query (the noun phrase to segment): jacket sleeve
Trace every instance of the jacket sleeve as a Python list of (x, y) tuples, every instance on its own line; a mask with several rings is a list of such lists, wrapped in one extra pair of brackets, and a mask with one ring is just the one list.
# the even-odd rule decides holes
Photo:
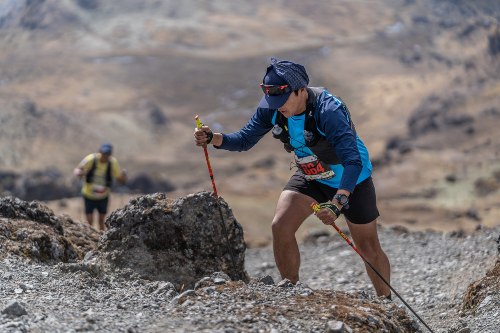
[(259, 108), (257, 110), (245, 126), (239, 131), (227, 134), (223, 134), (223, 143), (219, 146), (214, 147), (231, 151), (246, 151), (252, 148), (265, 134), (271, 130), (273, 126), (272, 121), (274, 110)]
[(319, 129), (325, 134), (328, 141), (335, 149), (337, 155), (340, 159), (344, 168), (342, 178), (340, 182), (339, 189), (344, 189), (353, 192), (353, 191), (363, 167), (360, 153), (358, 149), (356, 132), (351, 127), (351, 121), (345, 105), (330, 95), (331, 98), (326, 98), (319, 102)]

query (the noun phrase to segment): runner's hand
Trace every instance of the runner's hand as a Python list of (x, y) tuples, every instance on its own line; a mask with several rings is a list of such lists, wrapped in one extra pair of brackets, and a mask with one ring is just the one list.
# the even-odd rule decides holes
[(213, 137), (213, 133), (208, 126), (204, 126), (200, 128), (195, 128), (194, 134), (196, 146), (206, 146), (211, 141)]
[(80, 168), (75, 168), (74, 171), (74, 175), (79, 178), (82, 178), (84, 175), (84, 171)]
[[(314, 214), (326, 225), (333, 225), (336, 220), (338, 217), (337, 216), (332, 209), (327, 207), (331, 204), (331, 205), (335, 205), (330, 202), (320, 204), (321, 209), (317, 212)], [(336, 206), (335, 206), (335, 207), (339, 208)]]

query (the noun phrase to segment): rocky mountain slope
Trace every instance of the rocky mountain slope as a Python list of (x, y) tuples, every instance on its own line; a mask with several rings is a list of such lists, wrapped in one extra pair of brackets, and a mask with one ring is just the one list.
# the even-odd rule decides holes
[[(14, 182), (19, 196), (26, 192), (37, 193), (38, 199), (54, 199), (43, 193), (46, 183), (34, 188), (23, 184), (22, 177), (29, 171), (58, 176), (47, 179), (65, 188), (55, 187), (62, 196), (76, 192), (77, 185), (70, 181), (72, 169), (85, 154), (95, 151), (103, 140), (115, 142), (117, 156), (133, 177), (146, 174), (148, 182), (137, 191), (146, 191), (151, 184), (167, 182), (159, 191), (178, 190), (172, 195), (182, 195), (210, 187), (201, 152), (193, 146), (191, 136), (195, 113), (216, 130), (230, 131), (239, 129), (251, 114), (260, 95), (257, 87), (270, 55), (303, 62), (311, 73), (312, 84), (326, 86), (347, 101), (359, 132), (376, 164), (375, 176), (384, 224), (402, 223), (413, 229), (436, 228), (447, 231), (461, 229), (471, 233), (478, 224), (493, 226), (498, 224), (500, 185), (498, 170), (499, 135), (495, 128), (499, 115), (499, 1), (406, 0), (317, 2), (313, 5), (297, 1), (251, 1), (122, 1), (115, 3), (97, 0), (8, 0), (0, 5), (0, 102), (0, 171), (8, 175), (0, 177), (4, 192)], [(267, 228), (273, 212), (272, 202), (288, 177), (290, 157), (270, 138), (266, 138), (252, 152), (239, 154), (212, 151), (211, 156), (220, 192), (224, 193), (246, 230)], [(60, 210), (76, 218), (77, 212)], [(260, 223), (253, 220), (253, 214), (258, 214)]]
[[(131, 201), (107, 220), (108, 231), (97, 241), (91, 228), (54, 214), (44, 205), (6, 198), (0, 199), (2, 224), (7, 227), (0, 230), (0, 331), (5, 332), (56, 332), (79, 331), (108, 332), (260, 332), (426, 332), (395, 297), (393, 302), (375, 297), (360, 260), (337, 234), (313, 234), (301, 247), (302, 257), (301, 282), (294, 286), (278, 277), (270, 248), (249, 249), (238, 252), (238, 262), (232, 262), (230, 252), (224, 244), (241, 250), (241, 229), (224, 200), (220, 201), (229, 235), (227, 242), (223, 242), (220, 218), (213, 208), (214, 199), (208, 192), (201, 192), (173, 200), (161, 195), (143, 196)], [(436, 332), (456, 333), (461, 332), (494, 333), (500, 323), (499, 310), (499, 229), (482, 229), (467, 237), (458, 233), (420, 232), (414, 233), (402, 228), (381, 228), (378, 233), (392, 263), (392, 285)], [(78, 256), (38, 256), (39, 252), (15, 250), (33, 242), (24, 236), (22, 230), (37, 230), (51, 238), (51, 231), (46, 228), (48, 220), (59, 236), (64, 238)], [(141, 265), (133, 265), (120, 259), (136, 255), (142, 259)], [(89, 242), (82, 243), (71, 237), (76, 227)], [(229, 275), (239, 271), (245, 280), (231, 281)], [(194, 262), (197, 269), (194, 275), (181, 274), (192, 270)], [(55, 249), (54, 243), (46, 242), (44, 248)], [(172, 258), (177, 265), (169, 265), (165, 258)], [(193, 227), (201, 228), (201, 233), (192, 233)], [(178, 271), (178, 276), (164, 273)], [(180, 285), (179, 279), (190, 278)]]
[[(111, 202), (114, 213), (107, 224), (115, 229), (101, 235), (81, 222), (81, 199), (67, 199), (47, 203), (55, 212), (39, 203), (10, 198), (0, 198), (0, 331), (13, 332), (122, 331), (126, 332), (199, 331), (334, 331), (341, 328), (358, 332), (414, 332), (418, 324), (396, 298), (392, 304), (375, 298), (358, 257), (331, 231), (310, 218), (301, 230), (301, 240), (311, 227), (322, 231), (301, 243), (302, 259), (301, 284), (294, 287), (279, 279), (269, 247), (253, 248), (268, 243), (274, 203), (289, 174), (290, 157), (272, 138), (266, 138), (251, 152), (238, 154), (209, 150), (217, 185), (227, 202), (223, 212), (233, 227), (237, 261), (225, 249), (208, 237), (194, 239), (208, 246), (206, 258), (211, 265), (199, 265), (200, 249), (186, 247), (190, 238), (181, 218), (169, 220), (172, 207), (193, 214), (190, 221), (218, 221), (207, 193), (195, 197), (208, 199), (199, 212), (171, 204), (175, 199), (211, 187), (202, 152), (191, 143), (195, 114), (217, 131), (238, 130), (252, 113), (261, 93), (257, 86), (271, 55), (302, 62), (310, 73), (312, 85), (326, 86), (348, 103), (358, 130), (371, 152), (381, 218), (380, 238), (393, 264), (393, 286), (438, 333), (497, 332), (500, 322), (498, 242), (500, 207), (500, 136), (496, 128), (500, 115), (500, 2), (493, 0), (431, 0), (315, 1), (203, 1), (4, 0), (0, 6), (0, 192), (28, 199), (53, 199), (75, 195), (79, 188), (70, 172), (85, 154), (95, 151), (102, 141), (113, 141), (117, 158), (128, 170), (134, 185), (119, 192), (169, 192), (167, 196), (138, 197), (125, 206), (132, 194), (115, 195)], [(165, 278), (171, 270), (158, 274), (157, 259), (171, 253), (194, 279), (186, 281)], [(180, 236), (174, 246), (157, 246), (168, 235)], [(152, 266), (122, 265), (146, 256)], [(235, 265), (245, 281), (228, 281)], [(179, 224), (176, 230), (156, 228), (166, 220)]]

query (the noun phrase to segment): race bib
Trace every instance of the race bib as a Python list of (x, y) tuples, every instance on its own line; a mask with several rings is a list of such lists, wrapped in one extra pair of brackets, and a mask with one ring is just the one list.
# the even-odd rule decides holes
[(300, 171), (303, 173), (306, 180), (320, 180), (318, 179), (324, 180), (334, 178), (335, 174), (328, 165), (322, 162), (315, 156), (308, 156), (301, 158), (295, 158), (296, 163)]

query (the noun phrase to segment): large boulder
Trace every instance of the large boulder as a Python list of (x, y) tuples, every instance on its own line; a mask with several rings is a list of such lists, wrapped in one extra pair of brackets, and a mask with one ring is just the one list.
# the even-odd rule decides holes
[(146, 279), (170, 281), (178, 288), (193, 286), (195, 281), (218, 271), (226, 272), (233, 280), (247, 280), (248, 276), (244, 268), (244, 256), (246, 247), (244, 241), (242, 228), (236, 220), (224, 199), (217, 199), (207, 192), (200, 192), (173, 200), (168, 198), (162, 193), (142, 196), (132, 200), (124, 207), (113, 212), (105, 222), (109, 229), (102, 237), (97, 250), (85, 260), (85, 265), (95, 265), (101, 271), (116, 270), (131, 271)]
[(0, 198), (0, 258), (10, 255), (22, 256), (40, 262), (48, 262), (52, 263), (77, 261), (84, 258), (85, 253), (95, 248), (99, 237), (99, 233), (86, 224), (76, 222), (67, 216), (56, 216), (52, 210), (36, 201), (29, 202), (13, 197)]

